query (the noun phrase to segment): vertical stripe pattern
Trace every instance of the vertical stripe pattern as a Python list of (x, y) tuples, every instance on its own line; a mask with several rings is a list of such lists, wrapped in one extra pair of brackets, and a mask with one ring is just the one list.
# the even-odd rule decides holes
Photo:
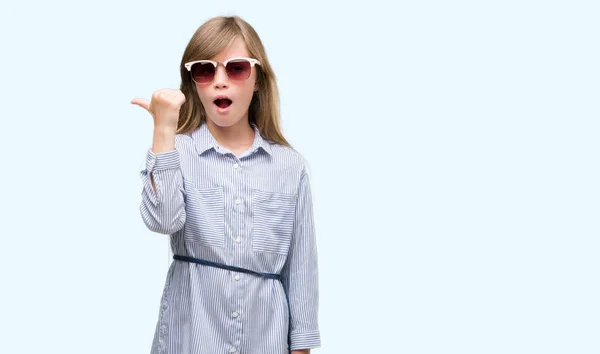
[[(140, 174), (142, 180), (141, 217), (149, 230), (169, 236), (173, 254), (198, 258), (264, 273), (281, 274), (282, 280), (269, 279), (249, 274), (180, 261), (173, 261), (168, 269), (150, 354), (204, 354), (227, 353), (260, 354), (285, 354), (290, 350), (316, 348), (321, 345), (318, 323), (318, 264), (310, 185), (305, 160), (292, 149), (264, 140), (256, 126), (254, 144), (239, 157), (217, 143), (205, 123), (193, 132), (176, 135), (174, 151), (156, 154), (148, 150), (144, 167)], [(291, 349), (287, 346), (288, 320), (291, 325)], [(151, 176), (155, 181), (156, 193), (151, 185)], [(289, 307), (285, 295), (284, 288), (288, 291)]]

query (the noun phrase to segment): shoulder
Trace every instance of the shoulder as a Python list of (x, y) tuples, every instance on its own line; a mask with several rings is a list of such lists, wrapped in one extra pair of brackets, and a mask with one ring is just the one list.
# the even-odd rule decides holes
[(272, 155), (275, 161), (284, 165), (288, 168), (293, 168), (300, 176), (308, 175), (310, 170), (310, 166), (308, 160), (299, 152), (291, 147), (279, 144), (274, 142), (268, 141), (271, 148)]
[(194, 144), (192, 136), (192, 132), (188, 132), (186, 133), (179, 133), (175, 135), (175, 148), (181, 152), (185, 153), (189, 153), (191, 148), (192, 150), (194, 146)]
[(192, 135), (193, 132), (188, 132), (184, 133), (179, 133), (175, 135), (175, 142), (179, 144), (188, 144), (192, 143), (193, 140)]

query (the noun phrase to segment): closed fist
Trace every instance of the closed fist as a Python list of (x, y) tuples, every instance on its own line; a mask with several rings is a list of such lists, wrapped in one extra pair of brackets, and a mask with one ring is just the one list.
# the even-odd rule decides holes
[(152, 95), (151, 101), (141, 98), (135, 98), (130, 102), (143, 108), (153, 116), (155, 128), (167, 128), (176, 131), (179, 118), (179, 111), (186, 99), (184, 94), (180, 90), (168, 89), (163, 89), (155, 91)]

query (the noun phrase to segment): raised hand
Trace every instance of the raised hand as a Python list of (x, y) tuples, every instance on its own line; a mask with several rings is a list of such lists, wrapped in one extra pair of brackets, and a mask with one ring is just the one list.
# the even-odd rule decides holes
[(151, 101), (141, 98), (135, 98), (130, 103), (140, 106), (150, 113), (153, 117), (155, 130), (174, 132), (176, 131), (179, 118), (179, 111), (186, 99), (184, 94), (180, 90), (168, 89), (162, 89), (156, 91), (152, 94)]

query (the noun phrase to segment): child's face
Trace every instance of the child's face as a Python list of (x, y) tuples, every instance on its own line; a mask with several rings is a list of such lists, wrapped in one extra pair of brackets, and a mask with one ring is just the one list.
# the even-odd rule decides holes
[[(228, 127), (239, 123), (243, 124), (248, 122), (248, 109), (255, 89), (256, 79), (256, 68), (252, 66), (250, 76), (245, 80), (241, 81), (231, 80), (228, 76), (222, 64), (219, 64), (216, 71), (214, 78), (211, 83), (195, 83), (198, 94), (201, 101), (210, 120), (217, 125), (223, 127)], [(210, 58), (202, 58), (218, 62), (222, 62), (230, 58), (248, 58), (249, 56), (245, 43), (240, 38), (233, 42), (231, 46), (214, 57)], [(223, 95), (228, 99), (217, 99)]]

